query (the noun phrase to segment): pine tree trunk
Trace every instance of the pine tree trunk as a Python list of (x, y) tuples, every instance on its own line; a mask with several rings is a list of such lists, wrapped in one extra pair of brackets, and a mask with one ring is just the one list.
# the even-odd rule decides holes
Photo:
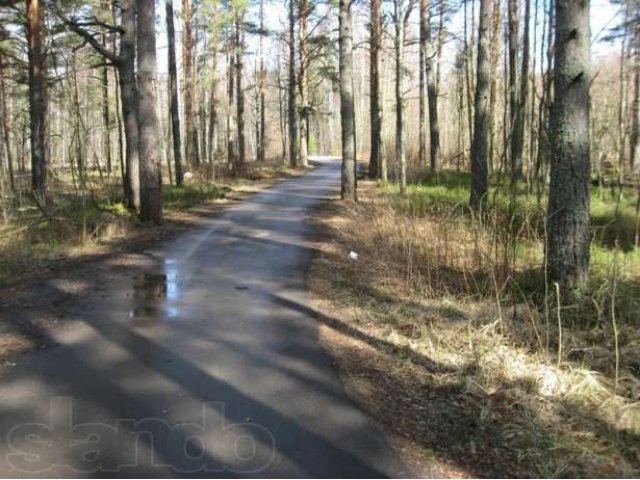
[(235, 54), (236, 78), (237, 124), (238, 156), (237, 155), (236, 173), (244, 174), (246, 163), (245, 121), (244, 115), (245, 111), (244, 92), (243, 88), (244, 50), (243, 19), (244, 15), (238, 7), (236, 10), (236, 27), (235, 32), (236, 36), (235, 47), (236, 47)]
[(309, 0), (299, 0), (300, 32), (299, 30), (300, 48), (300, 54), (299, 85), (301, 104), (300, 133), (300, 165), (304, 167), (308, 166), (308, 146), (309, 124), (309, 114), (308, 69), (309, 56), (308, 47), (308, 18), (310, 14), (310, 5)]
[[(235, 65), (235, 33), (232, 31), (229, 36), (227, 54), (227, 117), (226, 121), (227, 127), (227, 168), (232, 171), (236, 163), (235, 123), (233, 118), (235, 83), (234, 77)], [(234, 25), (231, 29), (235, 29)]]
[(352, 0), (339, 0), (339, 62), (340, 74), (339, 79), (341, 114), (342, 161), (341, 178), (341, 199), (353, 201), (357, 200), (356, 185), (356, 163), (355, 140), (353, 71), (353, 45)]
[(278, 53), (276, 75), (278, 90), (279, 121), (281, 137), (282, 160), (283, 164), (287, 164), (288, 161), (287, 156), (287, 124), (286, 120), (287, 110), (287, 102), (285, 92), (286, 89), (288, 93), (286, 85), (284, 83), (282, 71), (283, 70), (282, 63), (282, 56)]
[(491, 45), (490, 54), (491, 75), (490, 88), (489, 127), (490, 128), (489, 139), (488, 167), (490, 170), (494, 168), (494, 164), (496, 147), (497, 115), (496, 108), (498, 93), (497, 85), (501, 46), (501, 22), (500, 1), (493, 4), (492, 21)]
[(140, 166), (140, 188), (141, 196), (140, 216), (142, 221), (152, 221), (158, 223), (162, 222), (162, 196), (161, 161), (158, 149), (158, 138), (159, 134), (157, 112), (156, 83), (156, 47), (155, 24), (155, 0), (137, 0), (138, 9), (137, 22), (137, 70), (139, 82), (138, 89), (139, 126)]
[[(202, 116), (202, 102), (200, 99), (200, 92), (198, 80), (200, 76), (201, 64), (198, 59), (199, 32), (198, 25), (197, 11), (192, 14), (192, 27), (191, 48), (192, 52), (191, 83), (191, 93), (193, 113), (192, 136), (192, 164), (199, 167), (201, 163), (200, 124), (200, 120)], [(196, 8), (200, 3), (194, 2)]]
[(211, 49), (212, 51), (212, 64), (211, 73), (212, 77), (209, 95), (209, 122), (208, 127), (209, 159), (214, 179), (215, 177), (215, 159), (218, 147), (217, 106), (218, 108), (216, 94), (218, 82), (217, 75), (217, 39), (216, 42)]
[(371, 6), (370, 21), (371, 25), (370, 38), (370, 112), (371, 134), (371, 142), (369, 166), (369, 178), (374, 179), (379, 178), (382, 173), (381, 169), (382, 143), (382, 111), (380, 87), (380, 60), (381, 38), (381, 0), (371, 0)]
[[(102, 109), (103, 131), (103, 155), (105, 158), (107, 163), (106, 167), (109, 174), (111, 173), (112, 169), (111, 140), (111, 126), (109, 100), (109, 68), (106, 63), (101, 68), (102, 80)], [(101, 37), (101, 43), (106, 49), (107, 45), (105, 29), (102, 30)], [(102, 8), (107, 9), (109, 6), (109, 2), (103, 0), (102, 4)]]
[(120, 24), (123, 31), (121, 38), (121, 60), (118, 64), (122, 114), (124, 121), (124, 126), (126, 142), (126, 170), (125, 195), (128, 207), (136, 211), (140, 211), (139, 144), (138, 111), (138, 102), (137, 81), (135, 73), (136, 38), (136, 0), (121, 0), (122, 19)]
[[(128, 202), (127, 194), (128, 190), (125, 160), (125, 155), (123, 121), (121, 103), (121, 91), (119, 78), (120, 76), (118, 62), (114, 62), (113, 66), (115, 94), (115, 114), (117, 126), (117, 140), (118, 158), (120, 169), (121, 177), (124, 193), (124, 203), (127, 204)], [(110, 3), (111, 7), (112, 23), (117, 25), (116, 3), (112, 1)], [(114, 52), (117, 50), (116, 46), (118, 40), (114, 34), (111, 38), (111, 51)], [(119, 60), (122, 61), (122, 55)]]
[[(468, 3), (475, 0), (463, 0), (464, 6), (463, 11), (464, 33), (465, 68), (466, 101), (467, 125), (470, 143), (473, 143), (474, 112), (473, 108), (474, 104), (473, 73), (473, 29), (472, 27), (469, 36)], [(473, 26), (474, 15), (471, 15), (472, 22), (471, 22), (473, 28)]]
[(295, 59), (296, 55), (295, 48), (295, 0), (289, 0), (289, 62), (288, 95), (288, 114), (289, 136), (289, 163), (292, 168), (298, 166), (298, 131), (296, 105), (296, 72)]
[(530, 0), (525, 0), (524, 30), (522, 48), (522, 64), (519, 79), (517, 74), (518, 62), (517, 56), (518, 46), (518, 30), (519, 14), (517, 0), (510, 0), (509, 27), (510, 71), (510, 101), (512, 130), (511, 135), (511, 170), (512, 184), (522, 178), (523, 172), (523, 162), (524, 136), (528, 95), (529, 70)]
[(538, 134), (539, 142), (535, 165), (536, 187), (536, 192), (537, 202), (540, 206), (542, 202), (543, 191), (545, 186), (546, 170), (550, 153), (549, 123), (551, 106), (552, 83), (551, 74), (551, 65), (553, 64), (554, 46), (552, 41), (553, 35), (553, 28), (555, 21), (555, 4), (556, 0), (549, 0), (548, 5), (548, 15), (544, 16), (547, 24), (543, 26), (540, 55), (541, 55), (540, 62), (543, 66), (546, 62), (546, 71), (544, 71), (542, 81), (542, 93), (538, 107), (539, 111)]
[(436, 75), (433, 59), (433, 49), (430, 18), (428, 15), (427, 20), (427, 26), (426, 35), (427, 39), (426, 62), (426, 73), (428, 100), (430, 141), (430, 169), (433, 174), (438, 170), (440, 161), (440, 135), (438, 115), (438, 97)]
[(631, 122), (632, 126), (631, 133), (631, 154), (630, 165), (632, 174), (637, 174), (640, 170), (640, 31), (635, 37), (636, 47), (634, 57), (634, 94), (632, 106), (632, 117)]
[(264, 0), (260, 0), (260, 27), (259, 50), (260, 61), (259, 70), (258, 89), (259, 87), (259, 116), (258, 135), (259, 141), (257, 151), (258, 162), (262, 163), (265, 161), (266, 145), (266, 127), (265, 96), (265, 87), (266, 73), (264, 59), (264, 50), (263, 41), (265, 33), (264, 14)]
[(435, 82), (436, 89), (436, 93), (438, 96), (440, 92), (441, 78), (442, 74), (441, 67), (442, 53), (444, 45), (445, 37), (445, 30), (444, 26), (445, 20), (446, 0), (440, 0), (439, 10), (438, 17), (439, 15), (438, 26), (437, 56), (436, 83)]
[(490, 32), (492, 8), (492, 0), (481, 0), (480, 7), (480, 15), (478, 39), (476, 83), (474, 118), (473, 138), (471, 154), (471, 188), (470, 207), (484, 217), (486, 213), (486, 199), (488, 188), (488, 173), (487, 169), (489, 140), (489, 104), (490, 82), (490, 67), (489, 54)]
[(183, 185), (183, 177), (182, 154), (178, 91), (175, 39), (173, 0), (165, 0), (168, 44), (168, 59), (169, 81), (170, 105), (171, 128), (173, 143), (173, 151), (175, 170), (175, 181), (177, 186)]
[(5, 80), (5, 70), (3, 57), (0, 53), (0, 103), (2, 108), (0, 112), (2, 116), (3, 147), (7, 163), (11, 192), (15, 191), (15, 179), (10, 137), (10, 116), (8, 104), (9, 98), (7, 94)]
[(524, 165), (524, 139), (526, 124), (526, 117), (529, 93), (530, 43), (530, 24), (531, 4), (531, 0), (525, 0), (525, 5), (524, 26), (522, 48), (522, 61), (520, 79), (518, 103), (518, 109), (516, 115), (516, 124), (514, 128), (514, 145), (513, 149), (515, 158), (519, 158), (520, 167), (519, 172), (520, 178), (522, 177)]
[(42, 41), (43, 19), (43, 12), (41, 0), (26, 0), (26, 33), (28, 49), (29, 99), (32, 182), (32, 188), (37, 202), (41, 205), (45, 205), (47, 198), (47, 151), (46, 138), (47, 124), (46, 68)]
[(582, 0), (556, 0), (555, 70), (554, 75), (554, 99), (550, 120), (550, 180), (547, 219), (547, 260), (552, 280), (569, 290), (581, 290), (588, 287), (590, 235), (589, 208), (590, 150), (590, 101), (589, 97), (590, 73), (590, 48), (589, 3)]
[(404, 55), (405, 41), (404, 0), (394, 0), (395, 38), (394, 37), (395, 51), (395, 89), (396, 111), (396, 158), (399, 163), (400, 171), (400, 192), (403, 196), (406, 192), (407, 173), (405, 145), (406, 141), (404, 131), (404, 113), (405, 109), (404, 88)]
[(419, 165), (426, 165), (426, 127), (427, 105), (426, 65), (427, 53), (427, 25), (429, 21), (428, 15), (428, 0), (420, 0), (419, 17), (419, 157), (418, 159)]
[(194, 75), (193, 58), (194, 54), (193, 39), (193, 16), (191, 0), (182, 0), (183, 29), (183, 39), (182, 43), (183, 59), (184, 114), (186, 135), (185, 158), (187, 165), (192, 165), (197, 164), (196, 157), (197, 157), (198, 143), (196, 127), (194, 96), (195, 87), (194, 82)]

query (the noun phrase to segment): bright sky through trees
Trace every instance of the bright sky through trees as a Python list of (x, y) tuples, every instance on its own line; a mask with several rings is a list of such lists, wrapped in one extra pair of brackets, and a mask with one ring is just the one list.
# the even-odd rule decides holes
[[(608, 0), (591, 0), (591, 32), (593, 41), (592, 48), (592, 57), (596, 59), (616, 54), (619, 50), (616, 42), (605, 42), (601, 39), (606, 36), (608, 30), (619, 23), (621, 15), (620, 5), (614, 5)], [(451, 15), (451, 20), (448, 25), (450, 37), (444, 49), (443, 62), (445, 68), (450, 68), (455, 60), (456, 38), (462, 38), (463, 27), (462, 22), (462, 9), (460, 9)], [(267, 28), (273, 32), (278, 32), (283, 30), (287, 17), (286, 1), (281, 0), (270, 2), (269, 6), (265, 11)], [(159, 9), (156, 24), (158, 35), (158, 63), (159, 75), (164, 76), (167, 72), (167, 40), (165, 28), (164, 9)], [(175, 2), (176, 28), (181, 32), (181, 2)], [(256, 49), (257, 41), (254, 36), (247, 36), (248, 52), (252, 52)], [(412, 34), (417, 35), (417, 8), (412, 15), (411, 24)], [(182, 66), (181, 55), (182, 50), (180, 46), (182, 37), (177, 35), (177, 43), (178, 65)], [(365, 28), (367, 20), (366, 16), (357, 16), (355, 21)], [(267, 40), (266, 45), (268, 53), (273, 46), (273, 41)], [(337, 24), (337, 12), (333, 21)], [(540, 12), (539, 17), (540, 26), (542, 14)], [(250, 12), (255, 17), (256, 12)], [(255, 18), (248, 19), (257, 22)], [(267, 63), (270, 59), (267, 54)]]

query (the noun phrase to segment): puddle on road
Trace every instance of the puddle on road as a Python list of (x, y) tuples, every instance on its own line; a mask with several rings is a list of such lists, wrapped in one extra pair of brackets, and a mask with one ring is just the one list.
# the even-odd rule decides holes
[(178, 317), (180, 312), (176, 304), (181, 292), (179, 279), (174, 262), (168, 261), (165, 264), (165, 273), (146, 273), (133, 278), (132, 291), (133, 307), (129, 312), (129, 317), (135, 325), (140, 326), (150, 325), (158, 322), (174, 320)]

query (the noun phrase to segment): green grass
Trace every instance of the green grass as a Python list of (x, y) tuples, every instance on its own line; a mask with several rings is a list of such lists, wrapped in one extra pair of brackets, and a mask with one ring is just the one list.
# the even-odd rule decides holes
[[(85, 248), (102, 241), (125, 237), (136, 230), (140, 225), (137, 215), (127, 208), (121, 200), (119, 190), (116, 195), (103, 189), (81, 197), (72, 192), (59, 193), (48, 208), (46, 217), (36, 206), (26, 205), (17, 209), (13, 212), (9, 223), (0, 227), (0, 284), (8, 284), (52, 261), (71, 254), (84, 252)], [(163, 193), (165, 213), (184, 211), (205, 204), (213, 200), (224, 198), (231, 189), (227, 186), (190, 184), (181, 187), (165, 186)]]
[[(614, 266), (616, 275), (615, 296), (620, 322), (638, 322), (638, 312), (640, 308), (640, 249), (635, 245), (637, 192), (628, 188), (622, 191), (592, 187), (590, 213), (593, 239), (591, 249), (591, 295), (596, 299), (611, 294)], [(493, 176), (491, 180), (488, 202), (490, 213), (489, 229), (493, 235), (498, 251), (509, 249), (509, 258), (512, 263), (512, 294), (541, 298), (544, 293), (543, 249), (545, 205), (538, 204), (535, 194), (527, 195), (525, 185), (520, 186), (513, 206), (505, 180)], [(393, 183), (386, 185), (386, 191), (391, 197), (396, 209), (405, 215), (467, 221), (471, 227), (474, 223), (468, 208), (470, 177), (467, 173), (445, 171), (435, 175), (426, 175), (419, 183), (408, 185), (405, 197), (399, 196), (399, 186)], [(597, 312), (589, 312), (589, 316), (598, 316)]]

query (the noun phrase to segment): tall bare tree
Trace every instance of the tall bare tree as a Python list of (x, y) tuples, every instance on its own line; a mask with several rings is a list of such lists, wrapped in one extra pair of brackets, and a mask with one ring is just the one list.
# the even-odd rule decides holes
[(565, 289), (583, 289), (588, 285), (589, 271), (590, 227), (589, 214), (590, 138), (590, 107), (589, 88), (591, 79), (590, 70), (590, 49), (589, 2), (582, 0), (556, 0), (554, 98), (550, 121), (550, 179), (547, 218), (547, 231), (546, 254), (552, 280), (557, 282)]
[[(107, 172), (111, 174), (112, 166), (111, 143), (111, 134), (109, 98), (109, 68), (106, 62), (105, 62), (101, 69), (102, 91), (102, 109), (103, 131), (103, 155), (107, 163)], [(101, 36), (101, 41), (103, 46), (107, 49), (107, 29), (102, 27)], [(110, 0), (103, 0), (101, 3), (101, 7), (108, 11)]]
[(244, 23), (245, 7), (242, 5), (237, 5), (234, 10), (235, 16), (235, 70), (237, 113), (238, 156), (236, 160), (235, 171), (240, 174), (244, 173), (246, 165), (246, 150), (245, 127), (245, 97), (243, 85), (244, 55)]
[(357, 201), (356, 166), (355, 119), (353, 75), (353, 27), (352, 10), (353, 0), (339, 0), (339, 77), (341, 117), (342, 158), (341, 181), (341, 196), (343, 200)]
[[(208, 152), (209, 156), (208, 160), (211, 165), (213, 165), (218, 148), (218, 124), (217, 126), (218, 108), (217, 92), (218, 82), (217, 70), (218, 60), (218, 40), (215, 34), (212, 39), (213, 44), (211, 48), (212, 53), (211, 57), (211, 84), (209, 94), (209, 111), (208, 134), (208, 141), (209, 147)], [(212, 166), (212, 172), (215, 177), (215, 168)]]
[(180, 118), (179, 109), (177, 68), (176, 63), (175, 34), (173, 0), (165, 0), (165, 11), (167, 28), (168, 46), (169, 93), (170, 95), (170, 109), (171, 127), (173, 143), (173, 150), (175, 170), (175, 181), (177, 186), (181, 186), (183, 182), (182, 149), (181, 144)]
[(404, 63), (406, 35), (406, 29), (414, 4), (414, 0), (394, 0), (393, 20), (395, 27), (394, 45), (395, 55), (395, 89), (396, 111), (396, 148), (395, 146), (396, 157), (400, 167), (400, 191), (403, 195), (406, 191), (407, 176), (406, 155), (406, 141), (404, 129), (406, 102), (404, 89), (405, 67)]
[(432, 37), (431, 19), (430, 15), (427, 15), (426, 28), (425, 34), (426, 38), (426, 54), (425, 61), (428, 101), (429, 121), (430, 147), (430, 167), (432, 174), (438, 170), (440, 161), (440, 130), (438, 116), (438, 95), (436, 73), (434, 66), (434, 51)]
[(420, 165), (426, 165), (426, 131), (427, 109), (427, 102), (426, 61), (428, 54), (427, 50), (428, 46), (427, 31), (429, 19), (429, 0), (419, 0), (419, 94), (419, 161)]
[(508, 20), (508, 30), (507, 34), (508, 52), (508, 84), (509, 100), (508, 104), (509, 120), (507, 132), (510, 142), (509, 152), (510, 168), (512, 179), (519, 179), (522, 175), (522, 151), (518, 147), (517, 136), (516, 132), (518, 119), (519, 103), (519, 92), (518, 85), (519, 73), (518, 69), (519, 41), (519, 0), (507, 0)]
[(135, 73), (136, 43), (136, 0), (121, 0), (121, 25), (122, 31), (120, 49), (120, 55), (115, 63), (118, 68), (121, 96), (121, 107), (125, 126), (126, 148), (126, 172), (125, 191), (128, 206), (136, 211), (140, 211), (139, 143), (138, 112), (138, 102), (137, 81)]
[(309, 17), (313, 9), (313, 5), (310, 0), (298, 0), (299, 4), (299, 49), (300, 63), (298, 79), (300, 95), (301, 110), (300, 113), (300, 165), (304, 167), (308, 166), (308, 151), (310, 119), (309, 84), (309, 76), (308, 71), (310, 62), (309, 49), (309, 36), (308, 25)]
[(9, 97), (5, 81), (6, 69), (2, 52), (0, 52), (0, 113), (2, 117), (1, 123), (3, 143), (2, 147), (6, 160), (11, 190), (15, 191), (15, 178), (12, 152), (11, 147), (10, 128)]
[(630, 138), (631, 142), (631, 156), (630, 163), (631, 169), (634, 174), (640, 172), (640, 25), (639, 23), (635, 37), (635, 44), (633, 72), (633, 76), (634, 94), (632, 106), (632, 115), (631, 124), (632, 126)]
[(289, 0), (289, 36), (288, 40), (289, 44), (288, 87), (288, 115), (289, 137), (289, 162), (290, 166), (294, 167), (298, 165), (298, 125), (297, 120), (296, 97), (296, 40), (295, 33), (296, 15), (295, 0)]
[(476, 84), (474, 116), (473, 139), (471, 153), (471, 187), (470, 204), (471, 208), (484, 215), (486, 211), (486, 199), (488, 188), (488, 168), (489, 136), (489, 117), (490, 69), (489, 52), (490, 32), (492, 8), (492, 0), (481, 0), (478, 36)]
[(491, 73), (489, 109), (489, 130), (490, 128), (489, 139), (488, 168), (490, 169), (494, 166), (496, 146), (496, 136), (498, 121), (497, 108), (496, 108), (498, 97), (498, 69), (500, 61), (501, 43), (501, 6), (499, 1), (495, 1), (493, 6), (492, 19), (490, 56)]
[(385, 182), (387, 179), (386, 162), (383, 166), (382, 151), (382, 116), (383, 112), (381, 98), (380, 61), (380, 56), (382, 36), (381, 0), (371, 0), (370, 11), (370, 113), (371, 135), (370, 157), (368, 174), (371, 179), (380, 178)]
[(227, 168), (234, 169), (236, 162), (236, 131), (233, 113), (235, 100), (234, 102), (235, 87), (236, 83), (234, 74), (235, 70), (235, 43), (236, 39), (235, 30), (235, 22), (232, 22), (228, 29), (227, 42), (227, 114), (226, 118), (227, 134)]
[(44, 49), (42, 37), (44, 27), (42, 2), (38, 0), (26, 0), (26, 32), (28, 51), (29, 103), (31, 146), (32, 188), (37, 202), (41, 205), (45, 205), (47, 198), (47, 143), (46, 139), (47, 129), (47, 104), (46, 81), (46, 70)]
[(264, 6), (265, 0), (260, 0), (259, 9), (260, 24), (259, 43), (259, 61), (258, 84), (258, 108), (259, 116), (257, 134), (257, 160), (261, 163), (265, 162), (266, 142), (266, 112), (265, 107), (266, 103), (265, 98), (265, 90), (266, 74), (264, 56), (264, 38), (266, 34), (265, 25), (265, 17)]
[(193, 17), (192, 0), (182, 0), (183, 32), (182, 44), (183, 56), (183, 67), (184, 111), (186, 135), (185, 155), (187, 164), (199, 164), (199, 149), (196, 116), (195, 93), (197, 87), (195, 81), (194, 50)]
[(531, 0), (524, 0), (524, 25), (522, 45), (522, 61), (518, 89), (519, 87), (512, 137), (512, 147), (511, 147), (513, 159), (512, 179), (515, 181), (522, 177), (524, 161), (524, 146), (525, 126), (529, 92), (530, 46), (530, 24)]
[(138, 89), (139, 126), (140, 170), (140, 187), (141, 195), (140, 216), (142, 220), (160, 223), (162, 219), (162, 193), (161, 160), (158, 144), (159, 129), (158, 125), (156, 87), (156, 45), (155, 22), (155, 0), (137, 0), (138, 8), (136, 30), (137, 49), (138, 55), (137, 59)]

